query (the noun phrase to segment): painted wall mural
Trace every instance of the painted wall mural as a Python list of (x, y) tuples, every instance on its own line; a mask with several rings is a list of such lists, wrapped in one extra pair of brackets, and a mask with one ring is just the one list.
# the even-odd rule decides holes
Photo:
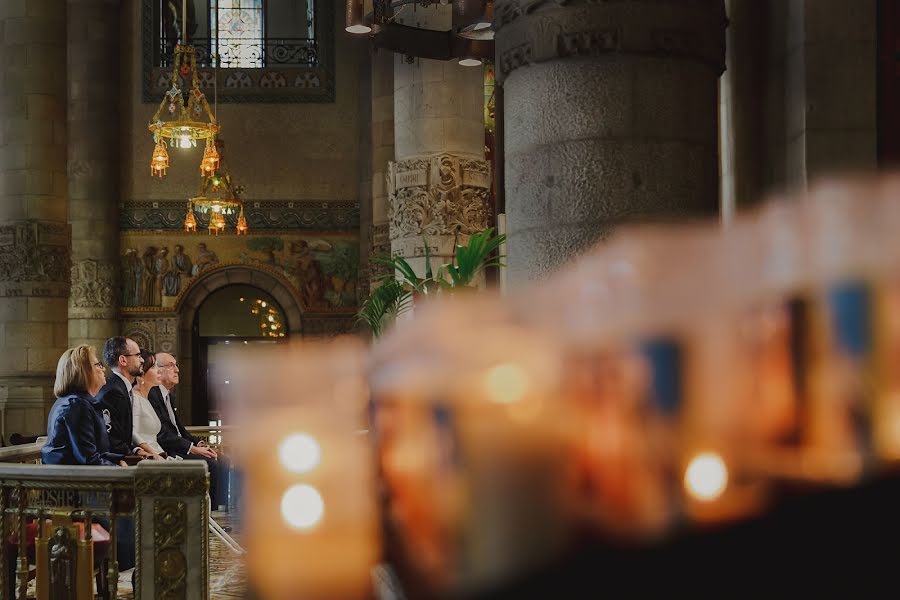
[(121, 259), (121, 308), (137, 311), (147, 308), (172, 308), (193, 279), (216, 266), (228, 264), (243, 264), (260, 267), (283, 276), (293, 286), (305, 309), (315, 311), (354, 311), (357, 301), (356, 293), (359, 263), (358, 238), (349, 234), (325, 234), (271, 233), (242, 236), (209, 236), (162, 232), (123, 232), (121, 240), (123, 252)]

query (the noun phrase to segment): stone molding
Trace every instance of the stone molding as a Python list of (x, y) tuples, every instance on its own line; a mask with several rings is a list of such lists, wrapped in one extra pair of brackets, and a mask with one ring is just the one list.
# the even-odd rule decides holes
[(494, 21), (498, 81), (502, 81), (517, 68), (530, 64), (579, 56), (615, 53), (690, 59), (709, 64), (719, 75), (725, 70), (725, 29), (727, 21), (723, 0), (497, 0)]
[(112, 262), (93, 259), (83, 259), (73, 262), (71, 269), (71, 292), (69, 300), (69, 318), (116, 319), (117, 281), (118, 267)]
[(389, 163), (387, 181), (390, 202), (389, 213), (389, 236), (393, 253), (407, 256), (419, 254), (414, 249), (422, 247), (422, 237), (453, 237), (458, 233), (465, 236), (486, 229), (488, 224), (491, 175), (489, 163), (484, 160), (467, 158), (447, 153), (428, 156), (421, 156)]
[(20, 220), (0, 223), (0, 296), (23, 296), (68, 297), (70, 288), (71, 252), (71, 233), (68, 224), (58, 222), (34, 220)]

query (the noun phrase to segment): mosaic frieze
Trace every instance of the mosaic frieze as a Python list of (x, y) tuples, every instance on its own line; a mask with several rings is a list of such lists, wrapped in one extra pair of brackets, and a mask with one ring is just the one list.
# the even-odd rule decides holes
[[(359, 204), (352, 202), (327, 202), (273, 201), (245, 201), (245, 216), (251, 231), (267, 229), (276, 230), (344, 231), (356, 231), (359, 226)], [(159, 200), (131, 202), (120, 205), (120, 230), (183, 230), (186, 208), (186, 201)], [(205, 229), (208, 224), (209, 215), (195, 211), (199, 229)], [(236, 215), (227, 215), (226, 220), (229, 229), (236, 226)]]

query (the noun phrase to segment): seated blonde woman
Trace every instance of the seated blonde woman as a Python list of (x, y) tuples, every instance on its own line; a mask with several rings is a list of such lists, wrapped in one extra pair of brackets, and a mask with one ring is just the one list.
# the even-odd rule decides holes
[(133, 388), (132, 421), (133, 419), (132, 440), (134, 444), (150, 454), (149, 458), (156, 459), (164, 459), (166, 455), (158, 442), (157, 437), (161, 428), (161, 422), (148, 397), (151, 389), (160, 384), (158, 368), (156, 364), (155, 354), (141, 348), (140, 353), (143, 360), (143, 374), (138, 376), (137, 385)]
[(125, 466), (122, 455), (109, 452), (110, 446), (106, 428), (99, 404), (94, 396), (106, 382), (104, 369), (93, 348), (87, 345), (80, 345), (65, 351), (59, 359), (54, 386), (54, 393), (57, 398), (49, 413), (48, 422), (48, 439), (42, 450), (42, 460), (44, 464)]

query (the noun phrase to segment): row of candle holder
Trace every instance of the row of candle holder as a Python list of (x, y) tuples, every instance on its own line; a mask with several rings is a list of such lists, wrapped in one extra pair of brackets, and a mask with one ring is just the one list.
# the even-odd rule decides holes
[(244, 463), (248, 465), (248, 545), (263, 548), (255, 565), (272, 597), (362, 597), (372, 562), (384, 559), (383, 548), (418, 584), (422, 597), (465, 596), (551, 560), (587, 531), (601, 539), (644, 544), (695, 524), (730, 522), (762, 513), (777, 499), (781, 485), (848, 486), (890, 470), (900, 459), (900, 235), (900, 181), (889, 179), (826, 182), (798, 197), (776, 199), (724, 228), (715, 223), (628, 227), (544, 281), (514, 290), (505, 299), (488, 292), (417, 302), (412, 318), (399, 322), (369, 349), (350, 339), (243, 357), (234, 364), (232, 422), (247, 423)]

